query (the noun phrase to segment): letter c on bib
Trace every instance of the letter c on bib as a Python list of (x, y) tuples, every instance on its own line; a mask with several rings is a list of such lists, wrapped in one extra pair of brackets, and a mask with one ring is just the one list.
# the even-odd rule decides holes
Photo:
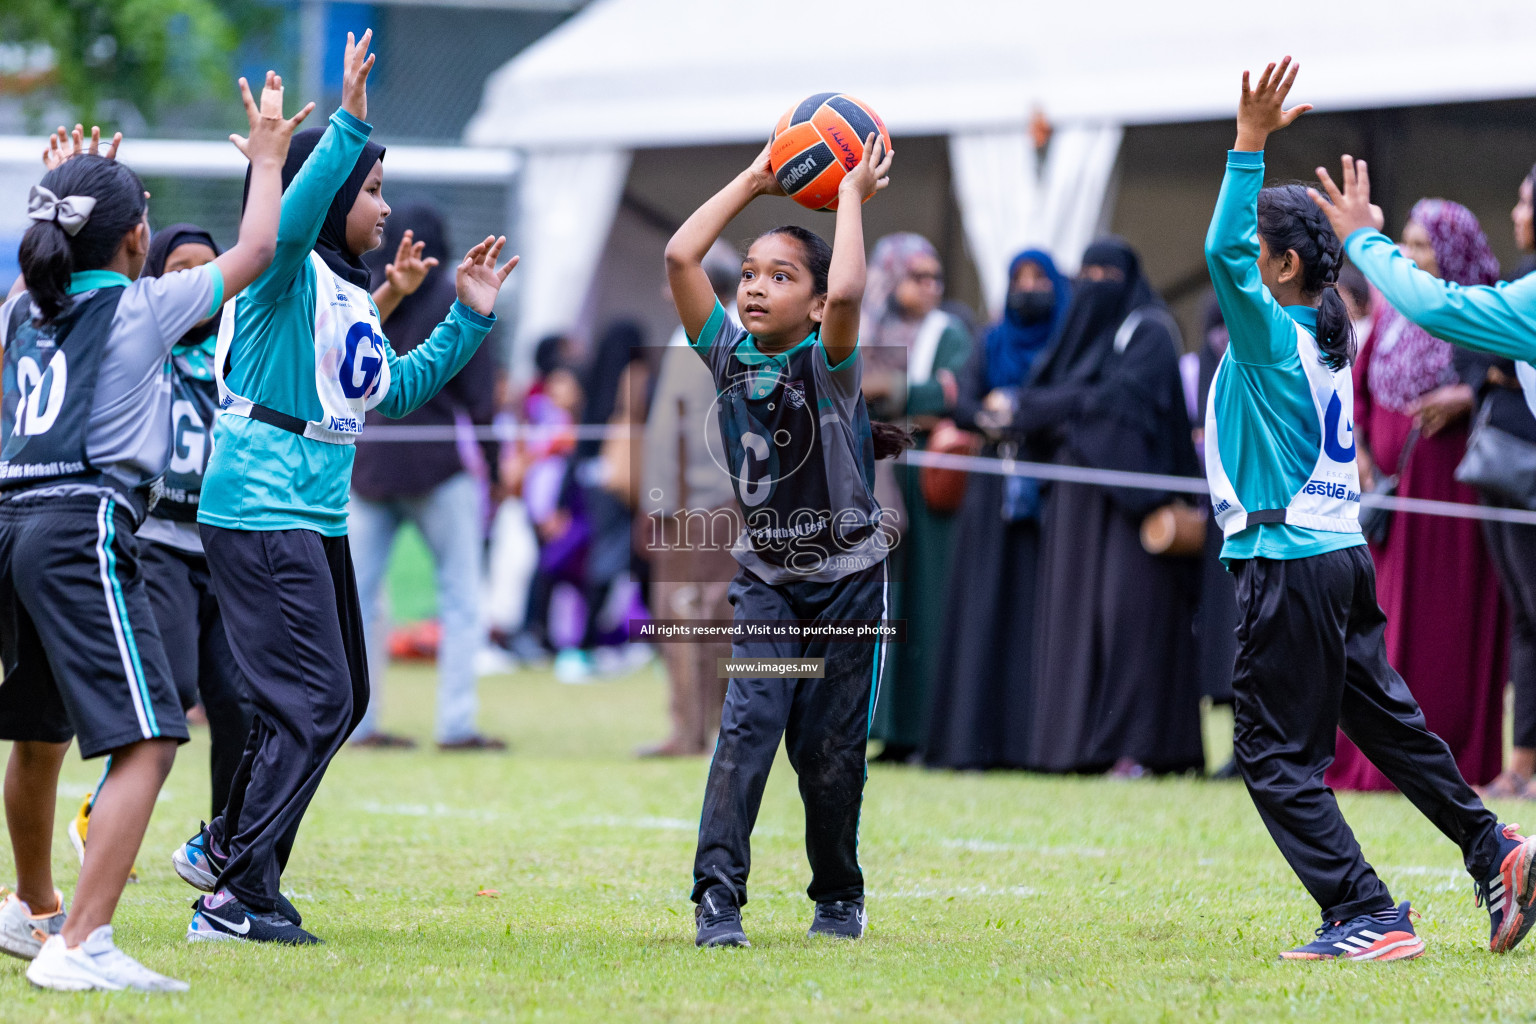
[[(364, 397), (372, 390), (379, 376), (383, 361), (378, 342), (369, 324), (365, 322), (356, 322), (346, 335), (344, 356), (339, 371), (340, 386), (347, 398), (356, 400)], [(359, 347), (366, 341), (367, 353), (359, 357)]]
[(1343, 423), (1343, 429), (1348, 435), (1348, 448), (1344, 447), (1340, 440), (1340, 430), (1342, 414), (1342, 404), (1339, 394), (1335, 390), (1326, 411), (1323, 443), (1325, 452), (1329, 458), (1338, 463), (1347, 463), (1354, 460), (1356, 452), (1352, 423)]

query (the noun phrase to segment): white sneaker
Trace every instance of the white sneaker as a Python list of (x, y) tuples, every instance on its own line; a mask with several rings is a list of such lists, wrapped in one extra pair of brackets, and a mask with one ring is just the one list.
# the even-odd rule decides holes
[(113, 942), (111, 925), (103, 925), (94, 930), (81, 946), (73, 949), (67, 947), (61, 935), (51, 936), (26, 971), (27, 979), (36, 987), (61, 991), (101, 990), (116, 991), (127, 989), (148, 992), (181, 992), (189, 990), (187, 983), (151, 971), (117, 948)]
[(49, 937), (60, 933), (67, 917), (61, 892), (55, 890), (57, 910), (43, 915), (34, 915), (29, 905), (21, 901), (15, 893), (8, 894), (0, 904), (0, 951), (20, 959), (31, 960), (37, 956), (43, 944)]

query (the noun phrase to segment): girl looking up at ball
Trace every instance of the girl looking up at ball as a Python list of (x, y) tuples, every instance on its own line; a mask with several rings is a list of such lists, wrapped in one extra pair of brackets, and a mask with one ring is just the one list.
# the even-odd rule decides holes
[[(776, 227), (753, 241), (742, 263), (737, 299), (742, 327), (728, 320), (701, 263), (730, 221), (758, 197), (784, 194), (769, 163), (769, 148), (689, 218), (667, 245), (665, 259), (670, 289), (691, 344), (714, 373), (718, 425), (698, 424), (697, 429), (718, 431), (717, 462), (728, 467), (745, 522), (733, 552), (739, 564), (729, 592), (736, 620), (779, 624), (856, 620), (878, 624), (886, 612), (888, 534), (873, 494), (874, 460), (896, 455), (909, 441), (895, 428), (870, 423), (861, 391), (858, 328), (866, 273), (861, 204), (886, 186), (893, 155), (873, 133), (839, 186), (835, 245), (800, 227)], [(876, 636), (828, 638), (785, 629), (781, 634), (734, 640), (733, 659), (820, 659), (823, 673), (815, 679), (786, 666), (785, 675), (749, 674), (730, 679), (703, 806), (692, 888), (699, 946), (748, 946), (741, 922), (750, 862), (750, 837), (781, 735), (797, 774), (806, 816), (806, 844), (813, 877), (807, 893), (816, 905), (810, 934), (859, 938), (867, 922), (857, 840), (870, 712), (885, 646)]]

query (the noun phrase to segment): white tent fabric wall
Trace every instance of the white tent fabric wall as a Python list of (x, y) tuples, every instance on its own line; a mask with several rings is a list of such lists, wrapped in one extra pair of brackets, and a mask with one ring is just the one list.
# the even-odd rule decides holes
[[(1324, 111), (1536, 96), (1530, 0), (1478, 0), (1447, 21), (1442, 0), (1338, 0), (1328, 8), (1326, 32), (1315, 19), (1276, 19), (1270, 6), (1217, 0), (1180, 0), (1166, 4), (1113, 0), (1070, 6), (997, 0), (886, 0), (876, 18), (857, 0), (820, 0), (815, 9), (815, 45), (809, 45), (802, 19), (753, 17), (747, 7), (718, 0), (597, 0), (491, 76), (465, 137), (471, 145), (510, 145), (530, 153), (718, 145), (759, 140), (796, 95), (834, 87), (869, 101), (896, 137), (951, 136), (955, 187), (989, 307), (1001, 301), (996, 257), (1018, 240), (1049, 244), (1070, 268), (1104, 215), (1121, 126), (1183, 123), (1231, 117), (1239, 71), (1290, 52), (1304, 58), (1304, 99)], [(564, 291), (520, 337), (557, 325), (548, 316), (570, 307), (569, 292), (588, 287), (598, 252), (589, 246), (595, 215), (575, 240), (541, 229), (527, 232), (519, 248), (530, 262), (524, 292), (537, 308), (545, 279)], [(1037, 107), (1058, 127), (1044, 170), (1026, 177), (1028, 196), (1003, 197), (1004, 183), (1025, 170), (1027, 120)], [(539, 189), (528, 175), (525, 209), (543, 218), (542, 204), (593, 201), (561, 197), (574, 183)], [(545, 260), (559, 261), (558, 272), (534, 271)], [(719, 182), (700, 182), (701, 198)], [(770, 73), (750, 73), (759, 60)]]
[(536, 150), (528, 154), (520, 180), (517, 251), (528, 260), (518, 270), (519, 313), (513, 351), (513, 375), (521, 377), (528, 373), (534, 345), (541, 336), (569, 330), (579, 314), (621, 199), (631, 159), (629, 150), (610, 148)]
[(1008, 285), (1006, 267), (1011, 256), (1035, 240), (1031, 235), (1040, 192), (1035, 148), (1025, 134), (1015, 129), (958, 133), (950, 136), (948, 146), (952, 179), (970, 251), (977, 268), (986, 305), (993, 317), (1000, 313)]
[(1052, 140), (1042, 172), (1031, 139), (1017, 129), (957, 133), (949, 136), (949, 152), (954, 188), (990, 315), (1000, 316), (1007, 289), (1006, 268), (1019, 249), (1032, 245), (1054, 254), (1063, 272), (1075, 273), (1083, 251), (1103, 224), (1107, 196), (1123, 130), (1117, 125), (1069, 125)]

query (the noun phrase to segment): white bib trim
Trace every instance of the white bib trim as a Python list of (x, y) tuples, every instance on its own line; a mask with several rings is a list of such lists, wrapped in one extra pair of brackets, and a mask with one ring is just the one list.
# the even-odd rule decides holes
[(236, 297), (226, 302), (218, 336), (214, 366), (221, 413), (256, 419), (316, 441), (333, 444), (353, 444), (362, 431), (367, 410), (374, 408), (387, 394), (391, 381), (381, 324), (367, 291), (337, 277), (313, 251), (309, 259), (315, 274), (314, 380), (323, 415), (319, 421), (307, 421), (257, 404), (231, 391), (225, 377), (235, 329)]
[(1219, 383), (1231, 354), (1224, 355), (1213, 378), (1207, 403), (1205, 427), (1206, 464), (1214, 517), (1228, 539), (1252, 525), (1264, 523), (1284, 524), (1328, 532), (1359, 533), (1360, 486), (1355, 453), (1352, 376), (1348, 367), (1331, 371), (1323, 361), (1313, 335), (1297, 323), (1297, 352), (1307, 377), (1322, 444), (1310, 476), (1283, 509), (1245, 509), (1221, 461), (1216, 400)]

